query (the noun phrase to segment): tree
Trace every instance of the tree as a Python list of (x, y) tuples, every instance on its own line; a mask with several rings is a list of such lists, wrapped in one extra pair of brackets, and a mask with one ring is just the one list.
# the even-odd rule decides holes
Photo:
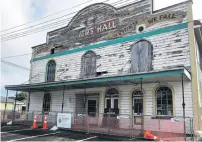
[(16, 101), (22, 101), (26, 99), (27, 98), (27, 94), (25, 92), (21, 92), (17, 94), (16, 97), (16, 99), (15, 97), (15, 96), (9, 97), (7, 98), (14, 99), (18, 100)]

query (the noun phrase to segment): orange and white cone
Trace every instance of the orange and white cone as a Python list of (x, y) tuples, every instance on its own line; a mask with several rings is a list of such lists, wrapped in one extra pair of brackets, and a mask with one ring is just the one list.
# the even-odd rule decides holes
[(152, 134), (150, 134), (152, 133), (148, 130), (147, 129), (144, 135), (144, 138), (150, 140), (160, 141), (159, 140), (159, 138), (155, 136)]
[(41, 129), (48, 129), (47, 118), (45, 115), (44, 119), (43, 128)]
[(33, 123), (32, 128), (37, 128), (36, 120), (36, 116), (35, 114)]

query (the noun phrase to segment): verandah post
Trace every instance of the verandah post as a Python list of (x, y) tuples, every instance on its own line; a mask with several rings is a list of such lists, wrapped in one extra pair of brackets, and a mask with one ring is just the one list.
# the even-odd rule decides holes
[(16, 91), (15, 100), (14, 106), (14, 110), (12, 120), (13, 122), (15, 120), (14, 116), (15, 117), (16, 103), (17, 95), (18, 91)]
[(143, 103), (143, 98), (142, 85), (142, 77), (141, 80), (141, 100), (142, 106), (142, 110), (141, 123), (142, 121), (141, 130), (141, 131), (143, 135), (144, 127), (143, 125), (145, 124), (143, 122), (144, 120), (143, 116), (144, 118), (143, 114), (144, 116), (144, 112), (143, 109), (144, 111), (143, 106), (144, 106)]
[(63, 88), (63, 96), (62, 103), (62, 107), (61, 112), (63, 112), (64, 102), (64, 98), (65, 86)]
[(31, 94), (29, 90), (28, 98), (27, 109), (27, 121), (28, 119), (29, 115), (28, 117), (29, 112), (30, 100), (30, 96)]
[(6, 99), (4, 112), (3, 117), (3, 121), (5, 121), (5, 116), (7, 105), (8, 92), (8, 91), (7, 89)]
[(185, 106), (184, 93), (184, 81), (183, 74), (181, 75), (182, 87), (182, 97), (183, 103), (182, 101), (183, 112), (184, 126), (184, 138), (186, 142), (186, 127), (185, 120), (186, 122), (185, 117)]

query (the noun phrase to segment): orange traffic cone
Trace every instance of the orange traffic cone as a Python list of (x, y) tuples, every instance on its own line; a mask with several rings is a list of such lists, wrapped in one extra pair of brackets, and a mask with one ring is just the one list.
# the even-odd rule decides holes
[(144, 135), (145, 140), (146, 139), (153, 140), (157, 140), (158, 141), (160, 139), (152, 134), (150, 134), (152, 133), (148, 130), (147, 129)]
[(37, 128), (36, 120), (36, 116), (35, 114), (33, 123), (32, 128)]
[(44, 119), (43, 128), (41, 129), (48, 129), (47, 121), (47, 117), (45, 115)]

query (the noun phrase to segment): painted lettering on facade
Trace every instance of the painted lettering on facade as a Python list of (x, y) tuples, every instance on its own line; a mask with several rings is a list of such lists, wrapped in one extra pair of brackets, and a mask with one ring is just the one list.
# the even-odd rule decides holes
[(107, 21), (103, 23), (99, 24), (89, 28), (87, 28), (84, 30), (82, 30), (80, 31), (78, 36), (79, 38), (95, 34), (99, 34), (99, 33), (114, 29), (116, 28), (115, 21), (116, 20), (109, 20), (111, 21)]
[[(130, 34), (134, 34), (139, 33), (144, 31), (148, 28), (158, 23), (166, 21), (171, 21), (182, 22), (186, 16), (186, 12), (182, 11), (169, 11), (155, 14), (151, 14), (151, 4), (145, 2), (145, 5), (131, 5), (122, 9), (116, 9), (110, 6), (100, 4), (89, 7), (85, 10), (85, 9), (75, 17), (72, 20), (66, 27), (53, 31), (48, 33), (47, 40), (47, 46), (61, 45), (61, 47), (56, 49), (55, 52), (60, 52), (85, 45), (89, 45), (89, 44), (101, 41), (114, 39)], [(138, 31), (138, 27), (139, 29), (141, 24), (145, 28), (141, 31)], [(36, 53), (43, 52), (45, 51), (42, 48)], [(51, 48), (46, 48), (49, 49)]]

